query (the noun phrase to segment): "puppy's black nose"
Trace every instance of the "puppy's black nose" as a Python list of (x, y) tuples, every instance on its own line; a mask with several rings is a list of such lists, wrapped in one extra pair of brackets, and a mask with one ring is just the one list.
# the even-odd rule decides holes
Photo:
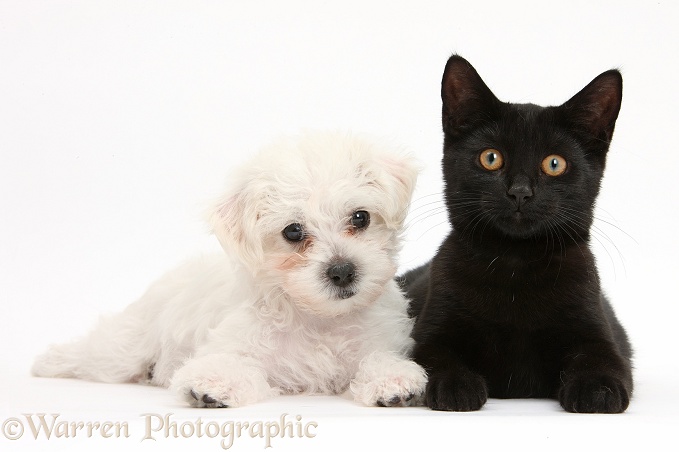
[(341, 262), (334, 264), (328, 268), (327, 273), (328, 278), (332, 281), (333, 284), (339, 287), (344, 287), (348, 285), (355, 280), (355, 267), (352, 263), (348, 262)]

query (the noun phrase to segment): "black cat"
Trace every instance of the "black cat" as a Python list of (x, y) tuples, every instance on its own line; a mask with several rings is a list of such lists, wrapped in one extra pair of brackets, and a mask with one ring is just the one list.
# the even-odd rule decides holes
[(622, 78), (617, 70), (606, 71), (558, 108), (499, 102), (467, 60), (453, 54), (446, 66), (442, 82), (444, 147), (443, 164), (446, 204), (453, 229), (429, 264), (404, 274), (402, 283), (412, 301), (411, 314), (418, 317), (413, 333), (416, 342), (414, 357), (429, 373), (425, 404), (435, 410), (469, 411), (480, 409), (488, 398), (557, 398), (564, 409), (573, 412), (619, 413), (627, 409), (632, 391), (631, 348), (625, 332), (601, 290), (594, 257), (588, 245), (594, 205), (621, 102)]

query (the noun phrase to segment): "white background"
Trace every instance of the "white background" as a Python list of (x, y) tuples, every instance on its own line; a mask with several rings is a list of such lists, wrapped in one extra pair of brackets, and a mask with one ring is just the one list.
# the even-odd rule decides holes
[[(0, 449), (138, 448), (144, 451), (191, 444), (219, 451), (217, 439), (144, 441), (140, 414), (174, 412), (193, 422), (198, 418), (229, 420), (277, 419), (284, 412), (318, 422), (317, 438), (274, 442), (274, 450), (354, 448), (471, 447), (482, 450), (500, 447), (563, 450), (596, 445), (625, 450), (664, 443), (676, 447), (677, 362), (677, 212), (676, 177), (679, 159), (675, 144), (679, 100), (676, 87), (679, 9), (672, 1), (575, 1), (549, 6), (544, 2), (438, 2), (362, 1), (322, 2), (98, 1), (45, 2), (0, 0), (0, 422), (23, 413), (60, 413), (65, 421), (130, 421), (132, 436), (127, 439), (65, 438), (36, 442), (27, 435), (12, 443), (0, 434)], [(424, 168), (414, 199), (401, 260), (403, 271), (429, 259), (446, 233), (446, 217), (440, 206), (440, 80), (445, 61), (453, 51), (468, 58), (500, 100), (560, 105), (602, 71), (618, 66), (624, 74), (624, 96), (598, 205), (594, 245), (604, 285), (636, 348), (636, 393), (626, 414), (617, 416), (565, 414), (554, 401), (491, 401), (478, 413), (436, 413), (423, 409), (369, 409), (339, 397), (286, 397), (238, 410), (192, 410), (184, 408), (165, 389), (30, 378), (28, 373), (33, 357), (50, 343), (67, 340), (87, 331), (101, 313), (118, 311), (138, 297), (152, 280), (192, 254), (220, 250), (201, 222), (202, 209), (221, 189), (230, 170), (277, 136), (307, 129), (356, 130), (416, 154)], [(264, 450), (263, 441), (247, 437), (239, 440), (232, 450)]]

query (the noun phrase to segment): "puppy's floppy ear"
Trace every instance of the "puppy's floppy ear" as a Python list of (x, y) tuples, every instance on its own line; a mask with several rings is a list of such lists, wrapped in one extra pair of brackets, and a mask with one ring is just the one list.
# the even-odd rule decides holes
[(207, 216), (210, 227), (224, 249), (228, 253), (235, 253), (249, 269), (259, 268), (259, 264), (263, 258), (263, 251), (261, 238), (257, 234), (257, 224), (259, 217), (258, 206), (256, 195), (246, 182), (239, 189), (228, 192), (218, 199), (208, 211)]
[(407, 215), (411, 197), (415, 187), (420, 168), (414, 159), (408, 156), (399, 156), (392, 155), (388, 156), (383, 156), (377, 160), (378, 170), (378, 175), (374, 182), (386, 194), (383, 204), (383, 217), (388, 227), (394, 229), (399, 229), (402, 225)]

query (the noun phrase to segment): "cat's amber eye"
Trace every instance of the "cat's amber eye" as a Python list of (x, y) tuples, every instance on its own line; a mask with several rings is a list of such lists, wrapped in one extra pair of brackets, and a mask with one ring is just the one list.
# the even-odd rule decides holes
[(481, 153), (480, 158), (480, 162), (483, 167), (484, 168), (489, 171), (494, 171), (498, 170), (503, 167), (504, 162), (502, 154), (498, 150), (494, 149), (486, 149)]
[(560, 176), (565, 172), (567, 168), (567, 164), (566, 160), (562, 157), (554, 154), (555, 155), (550, 155), (543, 160), (541, 166), (544, 173), (550, 176)]

